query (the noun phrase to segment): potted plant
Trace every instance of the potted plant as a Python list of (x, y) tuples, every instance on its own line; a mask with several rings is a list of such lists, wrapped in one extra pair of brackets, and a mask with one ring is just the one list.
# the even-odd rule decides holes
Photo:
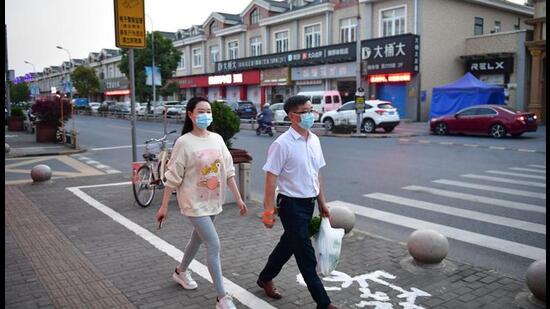
[(38, 99), (32, 107), (32, 111), (35, 116), (37, 121), (36, 128), (36, 142), (56, 142), (56, 134), (57, 128), (61, 123), (61, 106), (63, 106), (63, 121), (68, 120), (71, 116), (71, 106), (68, 99), (61, 99), (58, 95), (54, 96)]
[(15, 107), (11, 109), (11, 115), (8, 119), (8, 130), (11, 131), (24, 131), (24, 126), (25, 116), (23, 110), (19, 107)]
[(243, 149), (232, 148), (232, 139), (236, 133), (240, 132), (240, 119), (232, 110), (229, 106), (220, 101), (214, 101), (212, 105), (213, 123), (212, 127), (213, 131), (221, 135), (233, 158), (233, 162), (236, 164), (241, 163), (248, 163), (252, 161), (252, 157)]

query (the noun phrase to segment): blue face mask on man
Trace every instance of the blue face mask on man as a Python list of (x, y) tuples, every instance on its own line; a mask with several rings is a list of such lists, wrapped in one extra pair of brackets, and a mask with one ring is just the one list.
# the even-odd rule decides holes
[(213, 120), (212, 115), (211, 113), (200, 113), (196, 118), (196, 126), (202, 129), (206, 129), (211, 124)]
[(311, 128), (313, 126), (315, 118), (312, 112), (309, 112), (301, 115), (301, 120), (299, 124), (302, 128), (307, 130)]

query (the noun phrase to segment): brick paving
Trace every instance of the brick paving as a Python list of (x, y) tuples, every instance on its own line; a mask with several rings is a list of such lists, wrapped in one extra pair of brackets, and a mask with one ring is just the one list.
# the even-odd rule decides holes
[[(66, 187), (129, 181), (129, 177), (124, 175), (105, 175), (60, 180), (41, 185), (6, 186), (6, 296), (6, 308), (35, 308), (82, 307), (102, 304), (106, 307), (105, 299), (111, 299), (109, 305), (143, 308), (201, 308), (214, 306), (216, 293), (212, 284), (197, 274), (193, 275), (200, 287), (194, 291), (186, 291), (171, 281), (171, 273), (178, 262), (142, 238), (89, 205), (66, 189)], [(343, 308), (401, 308), (408, 301), (412, 308), (456, 309), (461, 308), (519, 308), (513, 301), (516, 295), (527, 290), (524, 282), (492, 271), (448, 259), (455, 268), (450, 271), (435, 270), (411, 272), (402, 266), (400, 262), (409, 257), (406, 246), (377, 236), (355, 231), (344, 238), (338, 276), (325, 282), (330, 298)], [(268, 300), (255, 283), (257, 276), (282, 233), (280, 222), (271, 230), (264, 229), (259, 218), (261, 206), (251, 201), (249, 214), (241, 219), (234, 204), (227, 204), (216, 222), (222, 245), (222, 266), (225, 277), (275, 307), (284, 309), (316, 308), (306, 288), (297, 282), (298, 271), (294, 258), (290, 260), (275, 281), (285, 297), (280, 300)], [(151, 207), (143, 208), (134, 203), (130, 185), (81, 189), (85, 193), (181, 250), (191, 235), (192, 228), (188, 221), (180, 215), (174, 197), (171, 202), (168, 218), (160, 231), (156, 231), (154, 217), (160, 201), (162, 191), (158, 192)], [(205, 249), (201, 248), (195, 259), (206, 266)], [(407, 294), (415, 299), (397, 297)], [(237, 299), (236, 303), (239, 308), (245, 308)], [(359, 283), (366, 283), (361, 290)]]

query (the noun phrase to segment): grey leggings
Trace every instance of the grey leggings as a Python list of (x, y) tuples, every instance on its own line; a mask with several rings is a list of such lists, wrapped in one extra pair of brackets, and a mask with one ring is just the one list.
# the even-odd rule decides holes
[(225, 290), (223, 284), (223, 279), (220, 258), (220, 243), (218, 235), (214, 225), (215, 216), (204, 216), (202, 217), (187, 217), (191, 222), (194, 227), (194, 230), (191, 238), (186, 247), (180, 267), (181, 271), (186, 271), (189, 265), (194, 258), (202, 242), (205, 242), (207, 253), (207, 265), (208, 269), (216, 288), (218, 295), (225, 295)]

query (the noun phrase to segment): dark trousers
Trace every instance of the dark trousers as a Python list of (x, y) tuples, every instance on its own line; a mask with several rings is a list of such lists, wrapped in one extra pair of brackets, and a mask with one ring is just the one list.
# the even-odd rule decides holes
[(284, 228), (284, 232), (279, 242), (269, 257), (268, 262), (259, 276), (259, 279), (265, 282), (270, 281), (278, 275), (282, 268), (293, 254), (302, 275), (310, 293), (317, 304), (317, 309), (326, 309), (331, 302), (316, 271), (317, 264), (314, 250), (309, 237), (308, 227), (314, 211), (315, 203), (315, 198), (310, 198), (306, 199), (289, 197), (279, 194), (277, 197), (277, 204), (279, 208), (279, 216)]

